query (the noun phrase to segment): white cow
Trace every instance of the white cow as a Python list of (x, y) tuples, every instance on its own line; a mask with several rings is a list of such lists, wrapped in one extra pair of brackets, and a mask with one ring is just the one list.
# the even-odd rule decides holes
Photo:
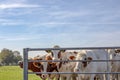
[[(110, 66), (109, 68), (110, 64), (108, 61), (108, 63), (104, 62), (92, 62), (92, 60), (107, 60), (108, 59), (109, 61), (109, 57), (107, 56), (109, 56), (107, 52), (108, 51), (102, 50), (97, 50), (99, 49), (95, 50), (82, 50), (77, 56), (76, 60), (85, 60), (81, 62), (81, 61), (76, 63), (76, 66), (74, 70), (76, 72), (91, 72), (89, 73), (93, 72), (91, 73), (102, 72), (106, 72), (108, 69), (110, 73)], [(94, 74), (79, 74), (78, 76), (79, 80), (95, 80), (93, 79), (97, 76)], [(98, 74), (100, 79), (101, 80), (103, 80), (103, 75), (102, 74)], [(108, 75), (108, 80), (110, 80), (110, 75)]]
[[(112, 60), (111, 64), (112, 68), (111, 71), (114, 72), (120, 72), (120, 62), (118, 61), (113, 61), (116, 60), (120, 60), (120, 50), (116, 49), (109, 49), (108, 51), (111, 56), (111, 60)], [(120, 79), (120, 75), (118, 74), (112, 74), (112, 80), (119, 80)]]
[[(71, 60), (75, 60), (77, 55), (77, 52), (65, 52), (61, 54), (61, 56), (60, 60), (67, 60), (63, 62), (58, 62), (57, 64), (59, 72), (74, 72), (74, 68), (76, 63), (74, 62), (68, 62)], [(67, 80), (72, 80), (70, 79), (76, 80), (76, 77), (78, 77), (74, 74), (60, 74), (62, 80), (64, 80), (65, 77), (66, 79)]]

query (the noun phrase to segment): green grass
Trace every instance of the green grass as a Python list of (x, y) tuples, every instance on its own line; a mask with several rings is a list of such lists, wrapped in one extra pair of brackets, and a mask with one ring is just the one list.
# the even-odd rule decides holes
[[(23, 80), (23, 69), (22, 69), (18, 66), (3, 66), (1, 67), (0, 68), (0, 80)], [(34, 74), (29, 74), (28, 77), (29, 75), (28, 79), (29, 78), (28, 80), (41, 80), (39, 77)]]

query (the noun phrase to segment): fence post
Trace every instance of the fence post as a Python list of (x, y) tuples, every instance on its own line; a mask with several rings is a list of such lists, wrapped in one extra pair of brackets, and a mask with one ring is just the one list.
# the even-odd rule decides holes
[(24, 57), (23, 64), (23, 71), (24, 69), (23, 73), (23, 77), (24, 79), (22, 80), (28, 80), (28, 48), (24, 48), (26, 49), (23, 49), (23, 59)]
[[(111, 72), (110, 67), (110, 63), (111, 62), (107, 61), (107, 70), (108, 73)], [(110, 80), (110, 74), (105, 74), (106, 76), (106, 80)], [(107, 60), (110, 60), (110, 58), (109, 54), (106, 54), (106, 56)]]

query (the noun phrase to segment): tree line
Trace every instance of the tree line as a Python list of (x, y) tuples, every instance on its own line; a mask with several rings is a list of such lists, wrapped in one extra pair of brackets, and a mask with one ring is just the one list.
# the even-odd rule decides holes
[(21, 56), (19, 51), (14, 51), (4, 48), (5, 49), (1, 50), (0, 55), (0, 65), (17, 65), (18, 63), (18, 61), (22, 60), (22, 56)]

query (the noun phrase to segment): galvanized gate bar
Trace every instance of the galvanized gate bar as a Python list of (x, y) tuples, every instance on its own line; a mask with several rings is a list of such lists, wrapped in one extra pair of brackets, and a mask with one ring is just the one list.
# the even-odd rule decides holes
[(120, 74), (120, 72), (95, 72), (97, 73), (93, 72), (95, 73), (89, 72), (82, 72), (84, 73), (80, 72), (51, 72), (53, 73), (49, 72), (27, 72), (30, 74)]
[[(109, 66), (110, 68), (109, 62), (110, 61), (105, 62), (107, 63), (107, 72), (110, 73), (110, 69)], [(110, 74), (107, 74), (106, 79), (107, 80), (111, 79), (110, 78)], [(109, 60), (109, 55), (107, 53), (106, 56), (107, 60)]]
[(24, 57), (23, 66), (23, 71), (24, 69), (23, 74), (24, 79), (22, 80), (28, 80), (28, 48), (25, 48), (23, 51), (23, 59)]
[[(67, 62), (65, 61), (74, 62), (83, 62), (84, 60), (30, 60), (27, 62)], [(120, 61), (120, 60), (93, 60), (90, 62), (107, 62), (112, 61), (113, 62)], [(88, 61), (90, 60), (85, 60), (87, 61)]]
[(65, 50), (63, 49), (70, 50), (79, 50), (86, 49), (84, 50), (89, 49), (115, 49), (119, 48), (120, 50), (120, 47), (78, 47), (74, 48), (28, 48), (28, 51), (33, 51), (46, 50)]

